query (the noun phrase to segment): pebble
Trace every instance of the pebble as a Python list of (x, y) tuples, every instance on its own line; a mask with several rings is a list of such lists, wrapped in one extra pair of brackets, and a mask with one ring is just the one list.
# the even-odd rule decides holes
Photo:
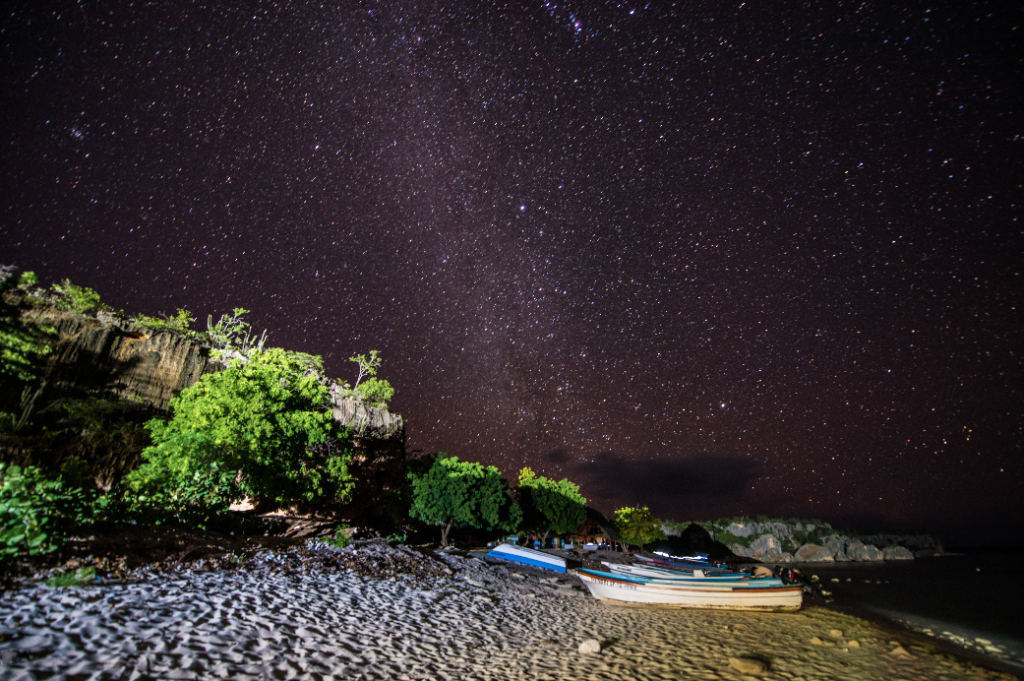
[(579, 645), (578, 650), (581, 654), (595, 654), (600, 653), (602, 649), (599, 641), (595, 639), (586, 639)]
[(767, 665), (760, 660), (742, 657), (738, 658), (730, 657), (729, 662), (730, 667), (743, 674), (752, 675), (757, 675), (762, 673), (767, 670)]

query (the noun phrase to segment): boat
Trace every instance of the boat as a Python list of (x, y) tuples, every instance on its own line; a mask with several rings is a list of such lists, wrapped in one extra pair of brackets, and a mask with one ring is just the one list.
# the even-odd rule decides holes
[(487, 553), (488, 557), (529, 565), (564, 573), (566, 572), (566, 561), (562, 558), (539, 551), (509, 544), (501, 544)]
[(692, 575), (688, 573), (654, 568), (620, 565), (605, 562), (604, 564), (611, 573), (646, 579), (659, 582), (663, 581), (668, 583), (681, 582), (696, 584), (736, 584), (746, 586), (756, 585), (763, 586), (781, 586), (783, 581), (772, 577), (753, 577), (749, 574), (739, 573), (727, 573), (705, 574), (695, 571)]
[(714, 572), (732, 572), (727, 568), (705, 562), (695, 561), (673, 560), (666, 558), (650, 558), (637, 554), (635, 557), (646, 564), (677, 570), (690, 571), (699, 569), (707, 573)]
[(639, 578), (629, 579), (624, 576), (579, 568), (577, 574), (596, 599), (651, 604), (675, 605), (686, 608), (767, 611), (797, 611), (802, 605), (802, 587), (734, 588), (724, 584), (716, 584), (695, 586), (687, 585), (669, 585), (643, 581)]

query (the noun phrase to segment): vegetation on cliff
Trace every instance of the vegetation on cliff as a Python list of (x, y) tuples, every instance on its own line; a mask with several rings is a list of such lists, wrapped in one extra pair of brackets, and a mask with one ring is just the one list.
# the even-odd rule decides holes
[(345, 501), (352, 491), (348, 467), (351, 457), (346, 430), (333, 418), (328, 392), (310, 365), (277, 348), (250, 354), (247, 361), (233, 359), (226, 371), (206, 375), (171, 401), (172, 420), (153, 419), (145, 425), (152, 435), (153, 445), (142, 452), (143, 464), (126, 478), (125, 484), (138, 502), (152, 501), (173, 508), (194, 504), (226, 511), (230, 503), (246, 498), (270, 500), (279, 505), (325, 499)]

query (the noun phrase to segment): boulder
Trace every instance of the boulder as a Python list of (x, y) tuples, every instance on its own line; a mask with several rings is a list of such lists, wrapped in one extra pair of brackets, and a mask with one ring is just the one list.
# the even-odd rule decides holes
[(764, 562), (772, 562), (781, 557), (782, 551), (782, 547), (776, 538), (771, 535), (763, 535), (752, 542), (750, 546), (751, 556)]
[(893, 546), (888, 546), (882, 550), (883, 558), (888, 561), (895, 560), (914, 560), (914, 554), (908, 549), (903, 546)]
[(883, 552), (873, 545), (866, 545), (859, 541), (855, 541), (850, 543), (847, 549), (847, 555), (851, 561), (879, 561), (883, 560)]
[(797, 562), (834, 562), (834, 555), (828, 548), (812, 544), (805, 544), (798, 549), (794, 557)]
[(728, 548), (735, 556), (751, 558), (753, 557), (753, 553), (751, 549), (747, 547), (737, 544), (731, 543), (727, 545)]

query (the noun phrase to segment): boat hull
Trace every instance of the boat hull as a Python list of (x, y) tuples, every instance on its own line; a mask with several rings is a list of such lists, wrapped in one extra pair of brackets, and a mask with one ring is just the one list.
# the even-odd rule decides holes
[(580, 571), (578, 575), (594, 597), (603, 600), (679, 606), (685, 608), (783, 612), (799, 610), (802, 604), (802, 588), (790, 587), (754, 589), (696, 588), (639, 583), (593, 575)]
[(566, 573), (566, 563), (564, 559), (538, 551), (508, 544), (502, 544), (489, 551), (486, 555), (491, 557), (550, 570), (562, 573)]

